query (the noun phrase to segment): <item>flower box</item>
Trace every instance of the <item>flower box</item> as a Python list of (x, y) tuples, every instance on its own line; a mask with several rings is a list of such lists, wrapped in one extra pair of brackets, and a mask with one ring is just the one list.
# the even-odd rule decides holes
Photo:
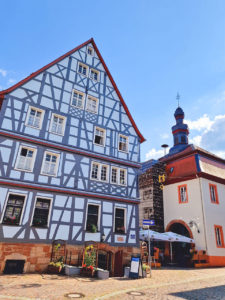
[(65, 266), (65, 274), (69, 276), (78, 275), (80, 274), (81, 268), (81, 267), (66, 265)]
[(109, 277), (109, 271), (107, 270), (98, 269), (97, 272), (97, 277), (100, 279), (108, 279)]
[(94, 268), (84, 267), (82, 269), (81, 267), (80, 274), (81, 276), (88, 277), (93, 277), (95, 273), (95, 272)]
[(48, 265), (48, 267), (47, 272), (51, 274), (57, 274), (61, 272), (62, 270), (62, 266), (60, 266)]

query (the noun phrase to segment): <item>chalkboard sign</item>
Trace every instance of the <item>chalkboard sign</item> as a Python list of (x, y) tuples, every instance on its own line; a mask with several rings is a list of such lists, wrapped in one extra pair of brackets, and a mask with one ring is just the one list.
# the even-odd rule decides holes
[(130, 278), (137, 279), (140, 277), (143, 277), (142, 264), (141, 258), (139, 257), (132, 257), (131, 260), (131, 266), (129, 276)]

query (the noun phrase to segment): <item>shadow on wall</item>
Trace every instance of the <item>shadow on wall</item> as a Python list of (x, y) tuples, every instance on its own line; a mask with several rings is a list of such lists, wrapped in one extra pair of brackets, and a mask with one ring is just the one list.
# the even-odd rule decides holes
[(181, 299), (193, 300), (194, 299), (225, 299), (225, 285), (221, 285), (219, 286), (209, 287), (205, 288), (188, 291), (173, 293), (169, 294), (180, 298)]

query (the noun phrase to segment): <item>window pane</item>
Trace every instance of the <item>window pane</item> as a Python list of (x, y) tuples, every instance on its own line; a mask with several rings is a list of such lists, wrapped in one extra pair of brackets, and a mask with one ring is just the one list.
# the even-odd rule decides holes
[(94, 179), (98, 179), (98, 165), (97, 164), (93, 164), (92, 167), (92, 176), (90, 176)]
[(94, 227), (95, 227), (96, 230), (98, 227), (98, 213), (99, 207), (95, 205), (88, 205), (88, 210), (87, 219), (86, 230), (89, 231), (93, 231)]
[(125, 226), (124, 222), (125, 224), (124, 218), (125, 220), (124, 215), (124, 209), (122, 209), (116, 208), (115, 215), (115, 232), (118, 233), (125, 233)]
[(35, 226), (40, 227), (47, 226), (48, 224), (48, 219), (50, 204), (50, 200), (47, 199), (37, 198), (33, 219), (32, 225)]
[(3, 219), (3, 224), (14, 225), (19, 225), (20, 220), (24, 202), (25, 198), (25, 196), (10, 194), (8, 198), (7, 204), (5, 212)]
[(113, 168), (112, 169), (112, 178), (111, 179), (112, 183), (117, 183), (117, 169)]

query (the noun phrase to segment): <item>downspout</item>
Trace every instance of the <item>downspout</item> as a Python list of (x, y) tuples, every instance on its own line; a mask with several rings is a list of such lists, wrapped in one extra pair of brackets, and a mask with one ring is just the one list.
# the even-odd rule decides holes
[(202, 211), (203, 221), (205, 238), (206, 252), (208, 256), (208, 251), (207, 247), (208, 249), (207, 245), (206, 232), (205, 216), (204, 211), (204, 204), (202, 192), (201, 180), (199, 176), (198, 175), (197, 173), (196, 175), (199, 180), (200, 188), (201, 200), (202, 206), (201, 204)]

